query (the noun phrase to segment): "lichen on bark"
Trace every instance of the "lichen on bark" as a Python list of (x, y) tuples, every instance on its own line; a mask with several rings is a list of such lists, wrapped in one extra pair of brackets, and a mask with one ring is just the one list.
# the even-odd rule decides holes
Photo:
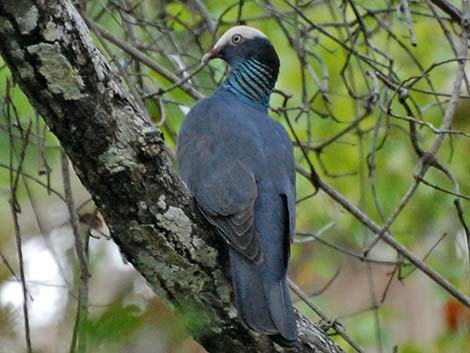
[(28, 34), (36, 28), (39, 16), (38, 8), (34, 5), (32, 1), (26, 0), (4, 0), (4, 7), (7, 12), (15, 17), (20, 30), (21, 34)]
[(85, 93), (81, 93), (84, 87), (84, 83), (78, 72), (74, 69), (66, 57), (62, 55), (60, 46), (57, 42), (53, 44), (41, 43), (27, 47), (29, 53), (35, 55), (39, 58), (41, 63), (38, 69), (47, 81), (47, 84), (50, 91), (55, 94), (62, 94), (66, 100), (76, 100), (85, 97)]

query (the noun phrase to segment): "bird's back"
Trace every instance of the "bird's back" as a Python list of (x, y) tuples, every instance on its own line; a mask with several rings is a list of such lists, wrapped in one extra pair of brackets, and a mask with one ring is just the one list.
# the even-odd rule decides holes
[[(288, 135), (282, 126), (268, 116), (266, 112), (227, 91), (219, 90), (214, 95), (199, 101), (187, 115), (179, 134), (177, 154), (178, 166), (183, 180), (197, 175), (196, 169), (204, 174), (204, 170), (210, 173), (214, 170), (207, 170), (206, 166), (237, 159), (243, 160), (253, 171), (256, 175), (270, 180), (281, 188), (283, 183), (293, 182), (295, 177), (292, 173), (294, 166), (292, 147), (292, 143)], [(191, 180), (191, 184), (198, 184), (198, 180)]]

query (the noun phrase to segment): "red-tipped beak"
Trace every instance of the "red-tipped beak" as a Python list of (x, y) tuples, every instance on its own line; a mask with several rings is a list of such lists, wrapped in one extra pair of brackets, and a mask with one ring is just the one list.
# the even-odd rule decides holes
[(210, 52), (206, 53), (202, 58), (201, 63), (204, 64), (205, 64), (209, 61), (217, 56), (221, 50), (221, 48), (213, 48)]

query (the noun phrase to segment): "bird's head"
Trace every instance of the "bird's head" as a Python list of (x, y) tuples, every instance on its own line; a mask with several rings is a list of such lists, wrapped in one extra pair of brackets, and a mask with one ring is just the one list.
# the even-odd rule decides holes
[(205, 63), (215, 58), (220, 58), (227, 62), (231, 66), (250, 58), (254, 58), (259, 62), (269, 67), (274, 72), (276, 76), (279, 70), (279, 58), (273, 46), (265, 34), (257, 29), (247, 26), (236, 26), (226, 31), (215, 44), (212, 50), (203, 57), (202, 62)]

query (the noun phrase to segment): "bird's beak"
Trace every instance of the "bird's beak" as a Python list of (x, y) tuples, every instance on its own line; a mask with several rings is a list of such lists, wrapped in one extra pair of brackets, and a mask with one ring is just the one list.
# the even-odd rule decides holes
[(209, 52), (205, 54), (202, 58), (201, 62), (202, 64), (206, 64), (211, 60), (217, 57), (222, 48), (219, 47), (215, 47)]

